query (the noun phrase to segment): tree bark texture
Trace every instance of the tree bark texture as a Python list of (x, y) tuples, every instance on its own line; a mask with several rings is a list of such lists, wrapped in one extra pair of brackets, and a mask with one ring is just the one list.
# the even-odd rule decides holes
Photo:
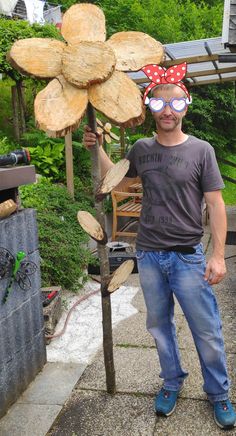
[(20, 139), (20, 132), (19, 119), (18, 114), (19, 116), (18, 109), (18, 100), (17, 89), (16, 85), (14, 85), (11, 87), (12, 97), (12, 103), (13, 115), (13, 119), (14, 135), (16, 140), (19, 141)]
[[(106, 247), (98, 243), (97, 247), (100, 263), (101, 287), (102, 306), (103, 326), (103, 344), (106, 379), (107, 392), (113, 395), (116, 391), (115, 372), (114, 364), (113, 353), (112, 323), (111, 310), (111, 303), (109, 295), (103, 296), (106, 291), (110, 272), (108, 255)], [(101, 180), (101, 172), (99, 158), (99, 145), (97, 140), (95, 145), (91, 151), (92, 171), (92, 175), (94, 195), (95, 198), (95, 195)], [(87, 111), (88, 123), (94, 133), (96, 131), (96, 115), (93, 107), (89, 102)], [(105, 229), (105, 224), (103, 208), (103, 202), (98, 202), (95, 200), (96, 217), (101, 226)]]

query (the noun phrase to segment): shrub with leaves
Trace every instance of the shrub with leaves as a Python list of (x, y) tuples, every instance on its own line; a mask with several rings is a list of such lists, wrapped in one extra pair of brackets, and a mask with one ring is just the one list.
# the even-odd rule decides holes
[(85, 279), (85, 275), (84, 270), (88, 263), (91, 256), (90, 252), (87, 247), (88, 237), (79, 225), (77, 221), (77, 212), (80, 210), (86, 210), (92, 212), (92, 208), (87, 200), (81, 201), (73, 201), (67, 192), (65, 186), (50, 183), (47, 179), (44, 178), (37, 184), (25, 186), (20, 188), (21, 199), (23, 207), (34, 208), (37, 210), (37, 217), (39, 236), (39, 244), (40, 254), (42, 261), (41, 265), (42, 283), (43, 286), (61, 285), (64, 289), (75, 290), (79, 288), (79, 282)]
[(35, 166), (38, 173), (43, 176), (52, 177), (56, 181), (60, 180), (60, 170), (64, 163), (64, 149), (65, 147), (63, 139), (55, 138), (49, 138), (45, 133), (35, 129), (31, 130), (23, 135), (23, 141), (25, 146), (27, 146), (31, 156), (31, 163)]

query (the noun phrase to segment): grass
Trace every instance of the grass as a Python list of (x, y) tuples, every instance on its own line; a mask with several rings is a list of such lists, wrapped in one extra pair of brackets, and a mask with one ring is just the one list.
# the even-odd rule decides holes
[[(230, 182), (226, 180), (224, 180), (225, 185), (225, 189), (222, 192), (224, 200), (226, 205), (236, 205), (236, 184)], [(236, 180), (236, 168), (230, 166), (223, 163), (219, 162), (219, 167), (222, 175), (224, 175), (232, 178)], [(236, 155), (232, 154), (227, 154), (227, 156), (224, 156), (224, 158), (234, 163), (236, 163)]]

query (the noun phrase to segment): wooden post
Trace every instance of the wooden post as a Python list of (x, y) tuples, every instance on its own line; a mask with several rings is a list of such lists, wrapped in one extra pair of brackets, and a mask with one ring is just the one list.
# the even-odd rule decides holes
[(72, 198), (74, 199), (74, 184), (73, 165), (73, 159), (72, 140), (72, 133), (70, 132), (65, 135), (65, 147), (66, 167), (66, 171), (67, 185), (67, 189)]
[[(106, 375), (106, 384), (108, 393), (113, 394), (116, 392), (115, 372), (114, 364), (113, 353), (112, 324), (110, 295), (103, 296), (104, 291), (106, 290), (110, 271), (109, 266), (109, 261), (107, 251), (105, 246), (98, 243), (97, 247), (100, 263), (101, 289), (102, 306), (103, 326), (103, 343), (104, 359)], [(99, 145), (97, 140), (95, 145), (91, 150), (92, 174), (94, 197), (101, 179), (101, 173), (99, 157)], [(94, 133), (96, 131), (96, 115), (93, 107), (89, 102), (87, 111), (88, 123)], [(98, 202), (95, 200), (96, 217), (101, 226), (105, 229), (103, 206), (103, 202)]]
[(124, 127), (120, 127), (120, 137), (121, 153), (121, 158), (124, 158), (125, 156), (125, 131)]
[(24, 134), (26, 131), (26, 126), (25, 113), (26, 111), (24, 99), (24, 94), (23, 90), (22, 81), (18, 81), (16, 84), (17, 89), (18, 101), (19, 114), (20, 124), (20, 128), (21, 134)]
[(15, 85), (11, 87), (12, 99), (13, 118), (14, 135), (16, 140), (19, 141), (20, 139), (20, 130), (19, 126), (18, 107), (18, 98), (16, 85)]

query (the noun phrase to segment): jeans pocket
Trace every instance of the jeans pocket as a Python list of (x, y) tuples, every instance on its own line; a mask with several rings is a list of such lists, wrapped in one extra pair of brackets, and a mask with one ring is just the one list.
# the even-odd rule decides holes
[(141, 261), (143, 259), (145, 255), (145, 251), (143, 250), (138, 250), (137, 249), (136, 254), (137, 261)]
[(195, 253), (191, 254), (182, 253), (178, 252), (176, 253), (179, 258), (185, 263), (190, 264), (203, 264), (205, 261), (205, 256), (204, 256), (202, 243), (201, 243), (194, 247), (196, 251)]

